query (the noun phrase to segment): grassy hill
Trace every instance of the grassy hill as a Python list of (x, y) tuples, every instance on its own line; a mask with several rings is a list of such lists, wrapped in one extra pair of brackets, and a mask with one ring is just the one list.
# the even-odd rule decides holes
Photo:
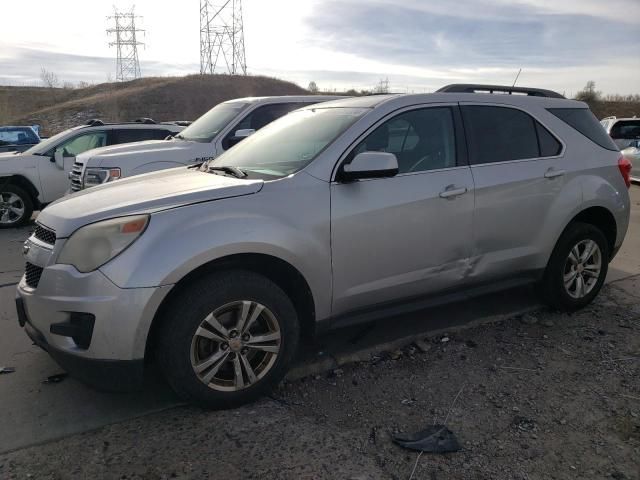
[[(157, 121), (180, 120), (194, 120), (220, 102), (234, 98), (250, 96), (308, 94), (308, 91), (292, 83), (263, 76), (192, 75), (184, 77), (149, 77), (128, 82), (106, 83), (77, 89), (0, 86), (0, 124), (42, 124), (44, 134), (50, 135), (93, 118), (99, 118), (105, 121), (129, 121), (142, 117), (150, 117)], [(640, 116), (640, 102), (629, 102), (597, 101), (590, 106), (599, 119), (613, 115), (620, 117)]]
[(0, 86), (0, 124), (41, 124), (45, 134), (50, 135), (93, 118), (99, 118), (105, 121), (128, 121), (141, 117), (149, 117), (157, 121), (180, 120), (194, 120), (220, 102), (234, 98), (252, 96), (309, 94), (306, 90), (292, 83), (262, 76), (193, 75), (184, 77), (150, 77), (127, 82), (106, 83), (79, 89), (20, 87)]

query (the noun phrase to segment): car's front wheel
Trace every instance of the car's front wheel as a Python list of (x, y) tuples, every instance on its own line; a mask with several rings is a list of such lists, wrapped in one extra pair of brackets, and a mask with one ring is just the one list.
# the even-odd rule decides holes
[(592, 301), (601, 289), (607, 275), (610, 252), (607, 241), (601, 230), (590, 224), (577, 222), (569, 225), (558, 241), (547, 266), (541, 287), (544, 298), (550, 305), (561, 310), (572, 311), (583, 307)]
[(9, 184), (7, 185), (0, 185), (0, 228), (8, 228), (21, 226), (29, 220), (33, 212), (33, 203), (31, 198), (28, 193), (16, 185)]
[(298, 342), (299, 330), (297, 315), (292, 302), (278, 286), (262, 275), (245, 271), (227, 271), (214, 274), (192, 283), (173, 299), (162, 320), (156, 354), (163, 373), (174, 390), (187, 400), (207, 408), (230, 408), (257, 399), (283, 378), (294, 357)]

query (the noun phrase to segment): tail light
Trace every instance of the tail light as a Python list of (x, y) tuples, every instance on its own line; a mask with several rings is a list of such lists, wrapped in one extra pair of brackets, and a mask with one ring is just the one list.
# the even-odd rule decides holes
[(618, 167), (627, 187), (630, 188), (631, 184), (631, 175), (632, 165), (631, 161), (627, 158), (623, 156), (621, 156), (618, 161)]

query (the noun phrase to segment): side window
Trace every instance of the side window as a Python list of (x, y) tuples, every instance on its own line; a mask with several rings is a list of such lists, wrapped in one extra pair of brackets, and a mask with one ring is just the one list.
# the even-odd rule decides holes
[(540, 153), (540, 157), (549, 157), (559, 155), (562, 149), (562, 145), (558, 141), (547, 129), (538, 122), (534, 120), (536, 127), (538, 137)]
[(263, 106), (256, 109), (247, 115), (235, 129), (251, 129), (258, 130), (280, 117), (302, 106), (301, 104), (295, 103), (290, 103), (288, 104), (276, 104)]
[(456, 154), (454, 121), (451, 109), (447, 107), (435, 107), (404, 112), (380, 125), (362, 141), (357, 146), (350, 154), (350, 158), (362, 152), (369, 151), (381, 151), (395, 154), (398, 161), (400, 174), (446, 168), (456, 166)]
[(470, 143), (470, 156), (472, 163), (478, 164), (536, 158), (540, 156), (535, 123), (534, 119), (523, 111), (511, 108), (490, 106), (463, 106), (462, 109), (466, 132)]
[(115, 129), (112, 133), (112, 139), (111, 144), (119, 144), (150, 140), (158, 140), (166, 138), (170, 133), (169, 131), (157, 129)]
[(74, 157), (88, 150), (105, 146), (107, 142), (107, 135), (105, 131), (95, 131), (77, 136), (58, 146), (56, 150), (62, 150), (64, 157)]
[(223, 148), (227, 149), (236, 144), (238, 142), (232, 140), (237, 130), (248, 129), (258, 130), (275, 120), (296, 109), (300, 108), (305, 105), (298, 103), (289, 103), (287, 104), (276, 104), (259, 107), (252, 111), (233, 128), (222, 141)]

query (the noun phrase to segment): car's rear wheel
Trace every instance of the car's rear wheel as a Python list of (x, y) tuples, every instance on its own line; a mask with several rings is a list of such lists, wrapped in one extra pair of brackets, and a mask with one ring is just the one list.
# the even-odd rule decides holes
[(248, 271), (228, 271), (214, 274), (191, 284), (173, 299), (162, 320), (156, 354), (163, 373), (174, 390), (186, 400), (208, 408), (229, 408), (254, 400), (265, 393), (282, 379), (291, 363), (297, 348), (299, 329), (296, 312), (289, 298), (278, 286), (263, 276)]
[(7, 185), (0, 185), (0, 228), (6, 228), (17, 227), (22, 225), (29, 221), (33, 212), (33, 203), (31, 198), (28, 193), (16, 185), (9, 184)]
[(601, 230), (590, 224), (577, 222), (568, 226), (558, 241), (547, 266), (542, 282), (541, 288), (545, 300), (552, 306), (559, 309), (569, 311), (579, 309), (590, 303), (602, 288), (607, 274), (610, 253), (607, 241)]

